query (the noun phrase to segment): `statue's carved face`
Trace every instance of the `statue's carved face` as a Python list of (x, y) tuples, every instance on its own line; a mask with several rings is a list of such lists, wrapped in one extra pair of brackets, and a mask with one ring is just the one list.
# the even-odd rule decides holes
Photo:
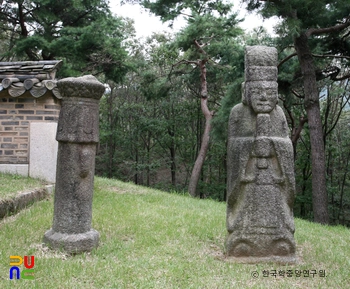
[(272, 111), (275, 107), (276, 106), (278, 101), (278, 97), (277, 84), (273, 83), (273, 84), (266, 85), (266, 83), (261, 84), (263, 85), (248, 85), (246, 93), (247, 93), (248, 98), (250, 106), (252, 107), (255, 113), (268, 113)]

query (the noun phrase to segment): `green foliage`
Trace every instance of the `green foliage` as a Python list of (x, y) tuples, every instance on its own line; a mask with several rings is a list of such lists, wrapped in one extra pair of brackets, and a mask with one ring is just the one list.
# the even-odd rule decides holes
[(143, 0), (145, 1), (140, 1), (144, 7), (150, 9), (151, 12), (161, 17), (162, 21), (164, 22), (173, 20), (182, 14), (187, 15), (185, 11), (190, 10), (192, 13), (191, 17), (198, 15), (210, 14), (216, 11), (220, 16), (227, 15), (230, 11), (233, 5), (229, 4), (225, 4), (223, 1), (211, 0), (205, 0), (195, 1), (187, 0), (183, 1), (177, 0), (161, 0), (155, 1)]
[(110, 16), (103, 18), (82, 27), (66, 27), (61, 30), (61, 37), (51, 44), (52, 51), (59, 57), (65, 58), (65, 62), (70, 68), (70, 74), (77, 75), (81, 74), (82, 72), (96, 74), (103, 73), (107, 79), (113, 80), (119, 83), (129, 68), (127, 61), (127, 53), (122, 44), (123, 39), (122, 32), (124, 24), (121, 19)]
[[(176, 175), (180, 175), (188, 162), (192, 159), (191, 148), (195, 145), (193, 135), (188, 133), (196, 119), (196, 103), (188, 99), (185, 92), (181, 92), (181, 86), (172, 85), (167, 96), (154, 95), (154, 90), (148, 91), (149, 87), (138, 88), (144, 83), (144, 73), (139, 70), (139, 74), (129, 73), (126, 79), (130, 78), (130, 83), (123, 81), (125, 85), (112, 91), (110, 95), (106, 95), (101, 101), (101, 112), (100, 127), (101, 135), (100, 140), (101, 144), (97, 160), (97, 171), (100, 175), (104, 175), (141, 184), (150, 185), (168, 189), (183, 189), (186, 181), (181, 178), (173, 183), (169, 177), (172, 169), (175, 169)], [(141, 95), (139, 91), (147, 92)]]
[(63, 59), (63, 67), (59, 72), (60, 77), (75, 76), (88, 73), (97, 74), (103, 73), (107, 79), (112, 79), (119, 82), (129, 68), (126, 62), (127, 54), (122, 44), (125, 37), (123, 33), (127, 24), (123, 20), (112, 15), (108, 7), (108, 1), (103, 0), (69, 1), (35, 0), (37, 1), (2, 1), (1, 6), (0, 22), (2, 27), (6, 26), (8, 33), (6, 33), (8, 49), (4, 47), (0, 53), (3, 59), (36, 60), (42, 60)]
[(241, 90), (241, 86), (243, 81), (243, 77), (239, 77), (241, 78), (236, 79), (232, 84), (228, 86), (226, 93), (224, 97), (221, 101), (221, 105), (212, 122), (213, 128), (212, 134), (214, 138), (214, 141), (218, 141), (226, 143), (228, 131), (228, 121), (231, 110), (233, 106), (241, 102), (242, 96)]
[[(350, 218), (349, 214), (350, 204), (350, 178), (349, 174), (350, 160), (349, 125), (350, 121), (349, 114), (349, 101), (350, 97), (347, 88), (349, 84), (348, 80), (340, 82), (332, 82), (326, 79), (320, 87), (321, 93), (321, 109), (324, 132), (327, 170), (327, 189), (329, 204), (329, 210), (332, 224), (342, 224), (348, 226), (350, 225)], [(309, 126), (305, 125), (296, 149), (295, 171), (296, 177), (297, 192), (294, 209), (295, 216), (311, 220), (313, 219), (311, 177), (311, 168)], [(297, 119), (301, 115), (306, 115), (301, 106), (291, 106), (292, 113)], [(294, 98), (293, 103), (297, 100)]]
[(295, 216), (306, 219), (311, 221), (313, 220), (312, 209), (312, 198), (311, 175), (311, 168), (310, 147), (310, 143), (309, 130), (308, 125), (305, 125), (303, 131), (302, 135), (300, 137), (300, 141), (297, 147), (295, 161), (295, 169), (296, 191), (296, 195), (294, 207), (294, 212)]
[[(193, 75), (190, 69), (184, 68), (180, 71), (174, 69), (172, 64), (179, 61), (179, 55), (172, 44), (172, 40), (167, 35), (155, 34), (137, 48), (139, 52), (133, 51), (135, 70), (127, 73), (122, 86), (114, 86), (110, 93), (104, 96), (101, 101), (100, 128), (101, 135), (100, 139), (101, 143), (97, 160), (97, 170), (98, 174), (164, 189), (171, 191), (175, 190), (182, 191), (186, 188), (192, 166), (196, 156), (196, 151), (200, 145), (202, 121), (199, 104), (193, 94), (196, 88), (192, 81), (193, 77), (197, 80), (199, 75)], [(203, 194), (210, 197), (222, 199), (225, 174), (222, 159), (226, 152), (220, 151), (220, 155), (215, 155), (214, 149), (211, 161), (205, 169), (205, 175), (216, 174), (211, 179), (207, 179), (206, 187), (203, 187)], [(221, 187), (216, 193), (207, 187), (219, 188), (221, 182)], [(216, 70), (210, 71), (214, 76), (218, 74)]]
[(164, 78), (159, 78), (157, 74), (151, 71), (145, 71), (143, 75), (142, 74), (142, 79), (143, 79), (140, 85), (140, 90), (146, 98), (147, 99), (149, 100), (153, 98), (160, 98), (167, 97), (171, 88), (171, 86), (167, 79), (168, 78), (162, 77)]
[(347, 89), (350, 82), (347, 81), (334, 84), (328, 84), (327, 97), (322, 103), (324, 107), (323, 112), (323, 119), (326, 138), (327, 175), (327, 185), (330, 209), (330, 213), (333, 223), (347, 225), (349, 225), (350, 193), (350, 177), (349, 173), (350, 163), (350, 142), (349, 125), (350, 121), (349, 106), (350, 95)]
[[(287, 38), (291, 42), (293, 41), (293, 37), (298, 37), (301, 33), (311, 29), (320, 29), (338, 25), (346, 22), (350, 14), (350, 8), (348, 0), (339, 0), (335, 1), (323, 0), (319, 1), (314, 0), (310, 0), (272, 1), (242, 0), (248, 4), (248, 10), (251, 11), (257, 10), (265, 18), (269, 18), (276, 15), (282, 21), (277, 25), (276, 30), (282, 41), (286, 41)], [(337, 33), (325, 33), (326, 36), (317, 38), (317, 42), (323, 45), (318, 47), (322, 49), (323, 53), (329, 53), (331, 50), (334, 54), (341, 52), (347, 55), (349, 50), (345, 50), (349, 45), (349, 37), (343, 37)]]
[(184, 51), (191, 49), (196, 50), (193, 46), (193, 41), (196, 40), (203, 44), (207, 42), (211, 44), (204, 48), (209, 56), (214, 57), (220, 53), (220, 49), (225, 44), (225, 39), (229, 39), (237, 36), (242, 32), (237, 27), (238, 22), (236, 14), (234, 14), (227, 16), (217, 17), (212, 14), (204, 14), (200, 15), (195, 15), (188, 19), (188, 24), (177, 36), (177, 46)]

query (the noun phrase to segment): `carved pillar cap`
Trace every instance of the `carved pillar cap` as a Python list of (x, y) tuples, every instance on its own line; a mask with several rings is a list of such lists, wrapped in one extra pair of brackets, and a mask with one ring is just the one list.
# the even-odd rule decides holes
[(105, 88), (103, 84), (97, 80), (94, 76), (90, 75), (85, 75), (87, 76), (77, 77), (78, 78), (73, 77), (65, 78), (57, 82), (58, 89), (63, 97), (69, 97), (90, 98), (99, 100), (103, 94), (105, 90)]

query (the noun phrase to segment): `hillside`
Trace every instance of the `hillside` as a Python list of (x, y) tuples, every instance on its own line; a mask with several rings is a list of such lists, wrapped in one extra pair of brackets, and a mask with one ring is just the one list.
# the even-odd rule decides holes
[[(225, 224), (225, 204), (209, 200), (200, 200), (180, 195), (167, 193), (109, 179), (96, 178), (93, 206), (93, 228), (100, 232), (101, 238), (99, 248), (91, 253), (73, 256), (49, 250), (41, 245), (43, 234), (52, 226), (53, 206), (53, 199), (41, 201), (13, 216), (0, 221), (0, 288), (78, 288), (258, 288), (348, 288), (350, 260), (350, 230), (343, 227), (327, 227), (296, 219), (296, 237), (299, 259), (299, 264), (287, 266), (273, 264), (260, 264), (256, 265), (236, 264), (225, 259), (223, 253), (226, 233)], [(35, 255), (35, 280), (9, 280), (9, 255)], [(320, 270), (325, 270), (325, 277), (320, 276)], [(275, 269), (278, 276), (272, 276)], [(298, 270), (304, 271), (300, 276)]]

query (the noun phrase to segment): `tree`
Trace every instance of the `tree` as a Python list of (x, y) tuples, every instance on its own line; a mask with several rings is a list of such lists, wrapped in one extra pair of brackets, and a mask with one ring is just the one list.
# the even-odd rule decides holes
[(220, 61), (220, 54), (228, 39), (235, 37), (241, 32), (237, 27), (238, 21), (236, 15), (230, 13), (232, 5), (226, 4), (222, 1), (204, 0), (200, 1), (175, 1), (159, 0), (155, 2), (147, 1), (141, 1), (142, 5), (160, 17), (164, 21), (172, 21), (180, 15), (185, 15), (187, 19), (188, 25), (178, 34), (175, 47), (183, 51), (185, 59), (174, 64), (174, 68), (183, 65), (188, 65), (191, 69), (196, 68), (200, 71), (199, 76), (200, 84), (199, 95), (201, 103), (201, 109), (205, 119), (204, 131), (202, 135), (201, 145), (195, 162), (193, 167), (188, 189), (191, 196), (196, 197), (200, 195), (197, 189), (204, 161), (206, 157), (210, 142), (211, 122), (215, 111), (209, 109), (208, 102), (209, 97), (207, 76), (208, 76), (207, 65), (217, 65)]
[(126, 37), (122, 34), (125, 23), (122, 19), (113, 16), (108, 7), (108, 1), (104, 0), (69, 1), (41, 0), (30, 1), (24, 0), (9, 0), (0, 2), (0, 27), (5, 31), (7, 48), (0, 52), (2, 59), (9, 61), (13, 59), (34, 61), (41, 60), (64, 59), (64, 65), (58, 73), (62, 76), (76, 76), (85, 73), (98, 74), (102, 72), (110, 79), (120, 79), (126, 72), (125, 58), (127, 54), (121, 43)]
[[(304, 1), (296, 0), (287, 1), (277, 0), (266, 0), (262, 1), (252, 0), (245, 0), (248, 4), (248, 10), (257, 10), (265, 17), (278, 16), (282, 21), (277, 30), (285, 46), (293, 45), (295, 50), (295, 54), (298, 58), (303, 80), (303, 92), (304, 104), (307, 115), (308, 123), (310, 134), (311, 154), (312, 172), (312, 196), (314, 217), (314, 221), (323, 224), (329, 224), (328, 205), (328, 199), (326, 187), (326, 175), (325, 152), (321, 119), (319, 97), (317, 82), (316, 68), (314, 57), (315, 51), (319, 55), (327, 56), (333, 52), (335, 52), (338, 57), (347, 54), (349, 50), (339, 48), (348, 46), (347, 38), (350, 34), (345, 31), (350, 25), (350, 7), (347, 0), (332, 1), (322, 0), (315, 1), (313, 0)], [(341, 45), (334, 45), (334, 42)], [(333, 50), (337, 47), (337, 51)]]

